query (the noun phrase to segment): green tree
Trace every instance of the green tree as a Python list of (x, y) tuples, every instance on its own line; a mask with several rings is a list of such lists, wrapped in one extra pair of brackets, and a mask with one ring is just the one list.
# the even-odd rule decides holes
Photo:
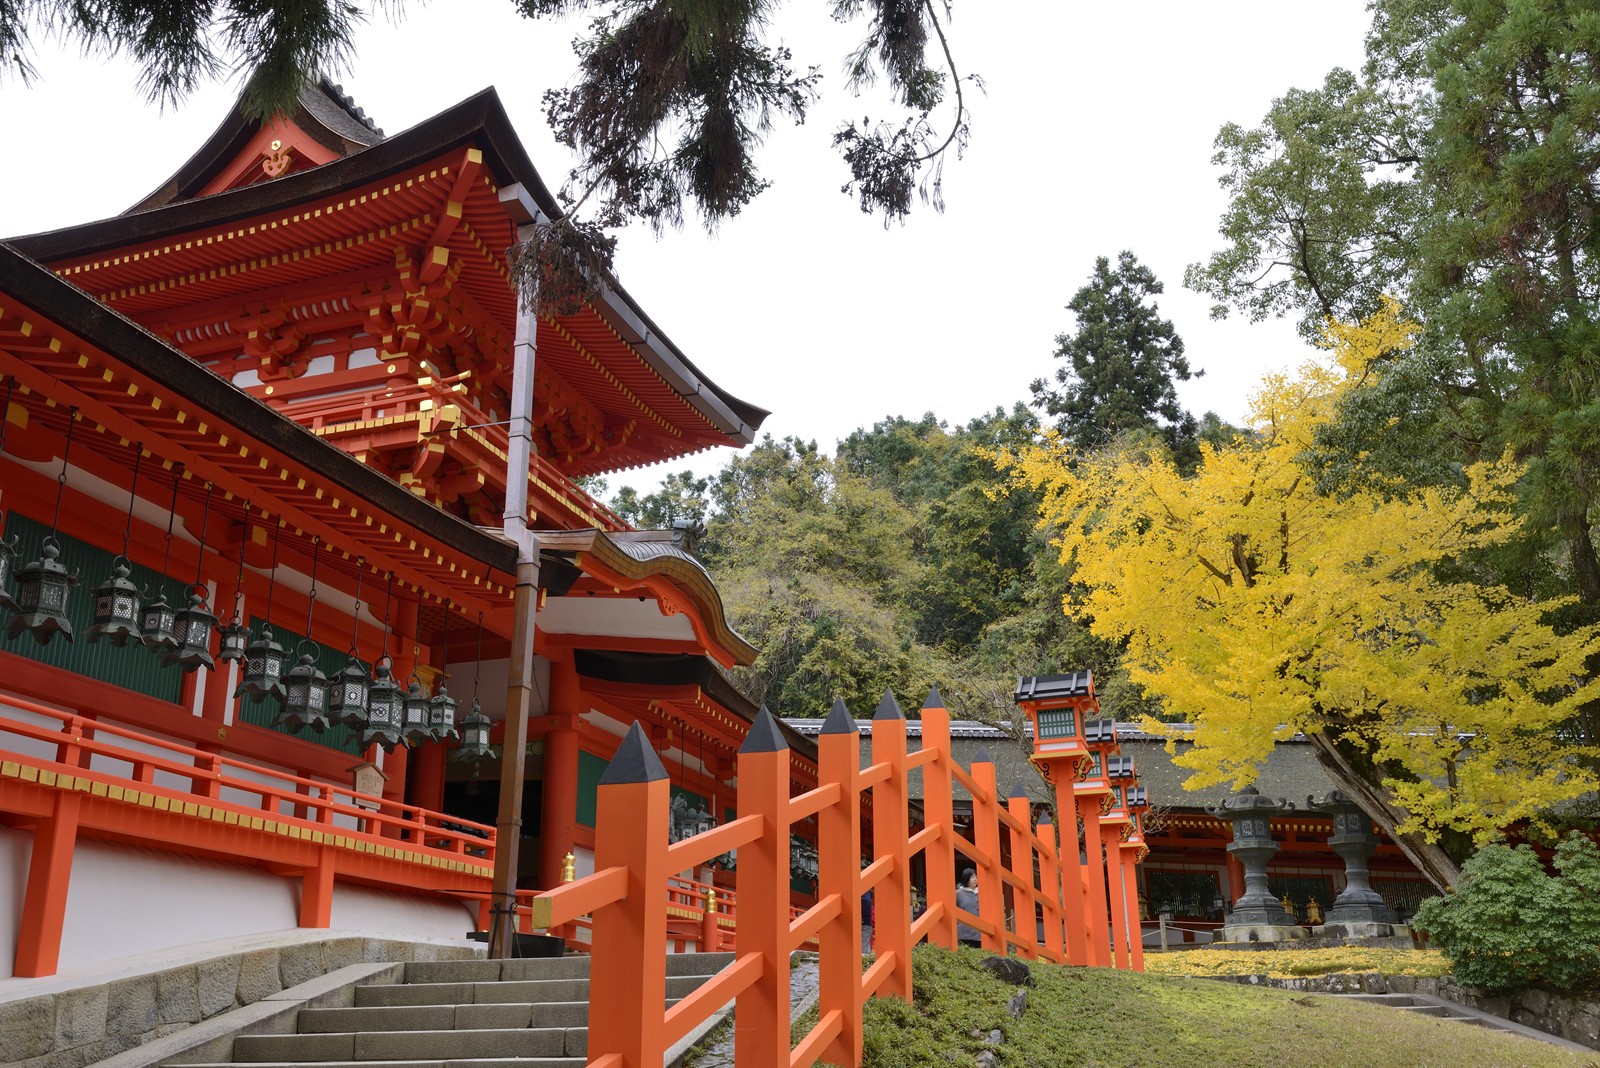
[(691, 470), (668, 474), (655, 492), (641, 495), (632, 486), (622, 486), (608, 505), (621, 517), (636, 527), (644, 529), (669, 529), (677, 520), (705, 521), (710, 505), (708, 494), (710, 478), (695, 476)]
[(1077, 319), (1074, 333), (1057, 336), (1055, 357), (1065, 362), (1056, 368), (1053, 385), (1043, 378), (1032, 382), (1033, 405), (1051, 417), (1065, 439), (1080, 449), (1096, 449), (1129, 432), (1156, 432), (1186, 468), (1198, 460), (1196, 421), (1179, 405), (1174, 382), (1193, 378), (1181, 338), (1170, 321), (1162, 318), (1154, 300), (1165, 288), (1130, 251), (1123, 251), (1114, 270), (1108, 257), (1098, 257), (1089, 282), (1079, 289), (1067, 306)]
[(1299, 313), (1302, 331), (1313, 336), (1326, 318), (1362, 319), (1392, 292), (1423, 330), (1415, 347), (1377, 356), (1389, 368), (1379, 389), (1359, 391), (1321, 437), (1320, 479), (1329, 490), (1389, 484), (1396, 478), (1437, 485), (1459, 479), (1460, 465), (1499, 455), (1509, 445), (1527, 464), (1520, 504), (1528, 517), (1519, 552), (1502, 553), (1502, 563), (1520, 571), (1531, 589), (1575, 591), (1589, 620), (1600, 614), (1600, 568), (1591, 523), (1600, 499), (1600, 211), (1600, 88), (1591, 71), (1600, 46), (1600, 20), (1589, 0), (1376, 0), (1361, 74), (1334, 70), (1320, 89), (1286, 93), (1255, 130), (1226, 125), (1215, 142), (1231, 203), (1222, 221), (1223, 249), (1188, 270), (1187, 283), (1253, 318)]

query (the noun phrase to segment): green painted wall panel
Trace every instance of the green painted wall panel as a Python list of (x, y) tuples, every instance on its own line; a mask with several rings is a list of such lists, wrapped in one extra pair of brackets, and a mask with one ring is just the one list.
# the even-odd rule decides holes
[[(160, 699), (176, 702), (180, 697), (183, 675), (181, 668), (163, 666), (157, 656), (134, 642), (120, 649), (107, 642), (89, 643), (85, 638), (93, 622), (94, 589), (108, 577), (116, 554), (62, 533), (57, 538), (61, 551), (58, 561), (79, 577), (79, 585), (69, 592), (68, 613), (76, 638), (70, 643), (58, 634), (48, 645), (39, 646), (29, 634), (3, 640), (6, 651)], [(18, 556), (13, 565), (14, 572), (38, 557), (51, 528), (26, 516), (12, 512), (5, 523), (5, 537), (18, 537)], [(133, 565), (129, 579), (142, 589), (155, 589), (162, 577), (152, 569)], [(182, 596), (179, 582), (165, 584), (169, 603)]]
[[(292, 732), (286, 727), (274, 727), (273, 722), (281, 703), (275, 698), (258, 699), (246, 696), (239, 700), (239, 718), (244, 722), (274, 730), (286, 735), (336, 750), (356, 754), (359, 733), (341, 724), (332, 724), (321, 734), (312, 731)], [(316, 645), (315, 663), (324, 674), (331, 677), (344, 667), (349, 651)], [(305, 636), (274, 624), (274, 639), (288, 651), (285, 674), (300, 662), (296, 650)], [(265, 621), (252, 615), (249, 625), (252, 637), (258, 634)]]

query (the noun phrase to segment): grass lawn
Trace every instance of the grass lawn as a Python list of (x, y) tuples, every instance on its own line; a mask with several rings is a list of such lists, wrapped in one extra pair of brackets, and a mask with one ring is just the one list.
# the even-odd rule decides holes
[(1450, 966), (1441, 951), (1356, 947), (1261, 951), (1193, 950), (1145, 953), (1146, 973), (1170, 976), (1203, 976), (1264, 974), (1274, 978), (1289, 978), (1337, 973), (1380, 973), (1435, 978), (1450, 974)]
[(1034, 964), (1028, 1007), (1022, 1019), (1011, 1019), (1006, 1004), (1015, 991), (977, 967), (985, 955), (975, 950), (947, 951), (921, 945), (914, 954), (915, 1005), (880, 997), (866, 1004), (866, 1068), (924, 1068), (947, 1065), (971, 1066), (991, 1029), (1002, 1030), (1006, 1041), (996, 1049), (999, 1065), (1035, 1068), (1344, 1068), (1501, 1068), (1600, 1065), (1600, 1056), (1576, 1054), (1527, 1039), (1345, 1000), (1202, 980)]

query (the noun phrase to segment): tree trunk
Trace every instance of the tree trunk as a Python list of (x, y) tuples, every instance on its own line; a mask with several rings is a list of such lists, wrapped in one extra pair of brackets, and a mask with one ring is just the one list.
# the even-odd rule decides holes
[(1397, 834), (1396, 827), (1407, 815), (1394, 804), (1391, 791), (1362, 777), (1346, 757), (1339, 752), (1332, 739), (1322, 732), (1308, 734), (1320, 764), (1336, 786), (1360, 806), (1384, 831), (1426, 878), (1442, 892), (1453, 889), (1460, 878), (1460, 868), (1439, 844), (1427, 841), (1418, 834)]

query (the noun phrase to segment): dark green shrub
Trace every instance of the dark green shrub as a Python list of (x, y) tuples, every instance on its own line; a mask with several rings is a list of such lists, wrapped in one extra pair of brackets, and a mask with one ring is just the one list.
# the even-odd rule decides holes
[(1413, 922), (1448, 956), (1458, 981), (1489, 990), (1507, 990), (1542, 982), (1568, 992), (1600, 987), (1600, 849), (1576, 832), (1560, 843), (1555, 854), (1556, 875), (1550, 874), (1529, 845), (1485, 847), (1466, 863), (1456, 891), (1422, 902)]

